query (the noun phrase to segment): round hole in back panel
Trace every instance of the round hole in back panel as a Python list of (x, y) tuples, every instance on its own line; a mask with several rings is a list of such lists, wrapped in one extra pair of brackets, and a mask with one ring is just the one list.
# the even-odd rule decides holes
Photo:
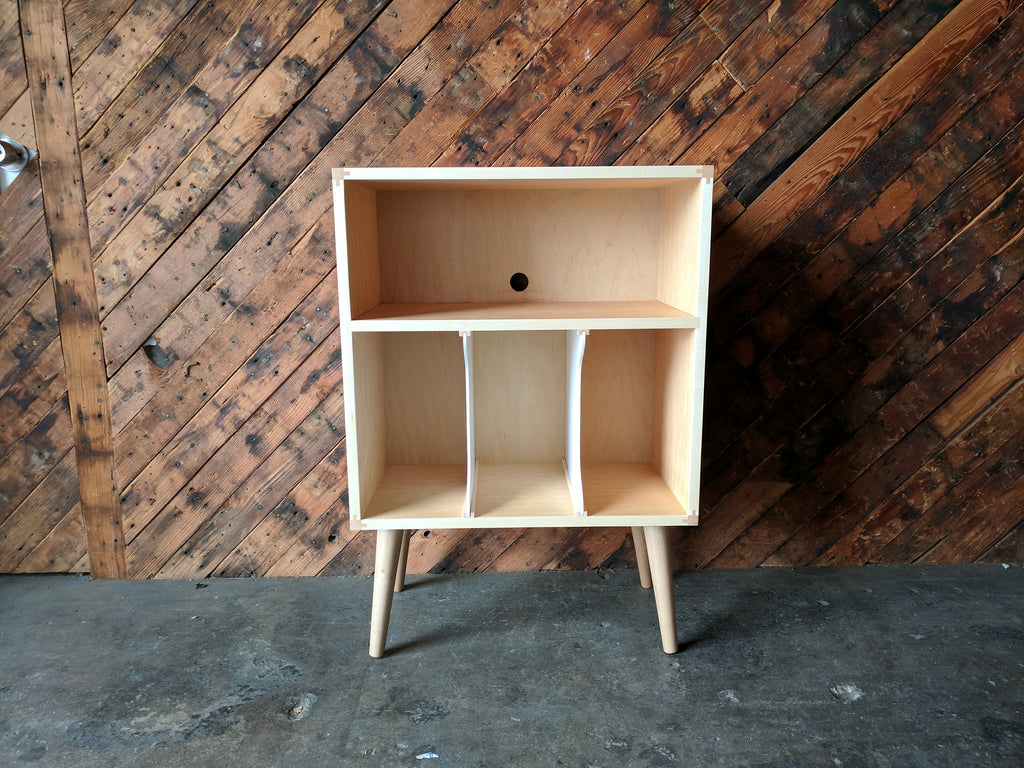
[(529, 282), (527, 275), (521, 272), (517, 272), (511, 276), (509, 283), (512, 289), (517, 292), (522, 292), (527, 289)]

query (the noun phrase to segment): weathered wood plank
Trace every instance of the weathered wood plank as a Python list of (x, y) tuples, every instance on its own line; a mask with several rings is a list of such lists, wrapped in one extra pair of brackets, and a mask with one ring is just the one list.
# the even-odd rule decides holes
[[(21, 36), (17, 2), (5, 2), (0, 7), (0, 117), (4, 116), (20, 95), (27, 91), (27, 83), (24, 58), (21, 46)], [(0, 131), (10, 134), (0, 121)]]
[[(346, 157), (345, 165), (360, 166), (369, 165), (415, 117), (424, 107), (428, 100), (438, 93), (447, 81), (445, 74), (460, 70), (484, 45), (517, 5), (509, 0), (481, 6), (474, 2), (457, 3), (430, 33), (389, 76), (364, 108), (359, 110), (331, 142), (339, 157)], [(470, 69), (465, 77), (473, 78)]]
[(436, 162), (440, 165), (490, 165), (512, 142), (585, 67), (590, 60), (613, 38), (618, 28), (634, 15), (642, 5), (638, 0), (629, 0), (611, 5), (591, 0), (582, 5), (558, 31), (547, 40), (516, 78), (482, 109), (473, 121)]
[(43, 540), (20, 561), (13, 571), (17, 573), (73, 573), (88, 572), (89, 568), (88, 550), (81, 506), (77, 505), (62, 519), (56, 523)]
[[(449, 530), (423, 530), (415, 532), (411, 537), (407, 567), (407, 573), (421, 574), (432, 573), (441, 573), (448, 562), (447, 557), (467, 535), (467, 531)], [(338, 559), (347, 560), (350, 556), (343, 551)], [(506, 540), (514, 535), (514, 531), (506, 531)]]
[[(415, 47), (438, 19), (424, 14), (422, 4), (409, 0), (407, 8), (393, 5), (388, 13), (381, 14), (288, 118), (215, 200), (205, 208), (139, 283), (130, 290), (107, 317), (106, 354), (112, 371), (122, 364), (211, 270), (225, 264), (223, 256), (232, 250), (234, 260), (248, 261), (254, 253), (266, 250), (266, 242), (279, 238), (293, 242), (329, 208), (329, 190), (322, 180), (345, 153), (329, 148), (332, 135), (363, 105), (399, 61)], [(311, 140), (303, 137), (328, 114), (333, 116), (322, 133)]]
[(564, 0), (560, 2), (536, 3), (525, 0), (495, 31), (486, 45), (473, 57), (472, 64), (475, 70), (487, 83), (495, 94), (512, 82), (539, 49), (582, 5), (582, 0)]
[(695, 19), (698, 26), (708, 29), (706, 23), (698, 17), (698, 9), (689, 3), (678, 9), (661, 7), (648, 3), (625, 25), (620, 33), (598, 53), (566, 89), (541, 112), (496, 160), (499, 165), (527, 164), (556, 164), (562, 149), (588, 125), (593, 123), (600, 111), (650, 64), (653, 59)]
[[(133, 474), (125, 495), (126, 516), (130, 525), (128, 540), (171, 500), (257, 410), (299, 367), (310, 352), (337, 331), (337, 315), (331, 297), (332, 272), (291, 314), (287, 322), (252, 354), (243, 357), (229, 348), (241, 342), (237, 334), (240, 329), (228, 327), (237, 333), (224, 334), (215, 340), (224, 342), (225, 349), (211, 348), (207, 360), (218, 360), (218, 365), (187, 360), (182, 367), (192, 389), (202, 388), (208, 397), (198, 411), (188, 408), (188, 424), (175, 434), (173, 443), (163, 444), (168, 439), (158, 432), (162, 409), (174, 406), (166, 397), (150, 406), (131, 422), (129, 434), (155, 434), (150, 442), (160, 451), (151, 456), (149, 450), (137, 450), (120, 465)], [(232, 373), (229, 378), (215, 369), (226, 366)]]
[[(0, 572), (14, 572), (25, 558), (47, 537), (49, 533), (68, 513), (77, 508), (81, 511), (79, 486), (74, 454), (70, 451), (13, 511), (0, 526)], [(91, 570), (87, 562), (85, 570)]]
[(573, 125), (582, 127), (577, 136), (568, 143), (556, 161), (557, 165), (600, 165), (613, 163), (636, 138), (712, 64), (723, 49), (723, 41), (698, 15), (635, 79), (616, 95), (608, 99), (602, 98), (602, 93), (594, 91), (593, 97), (601, 102), (600, 110), (592, 111)]
[[(948, 495), (921, 515), (872, 559), (878, 562), (904, 562), (925, 558), (934, 550), (935, 554), (926, 561), (935, 562), (950, 555), (950, 547), (964, 546), (967, 561), (979, 555), (1020, 523), (1021, 467), (1019, 452), (1021, 435), (1015, 439), (1008, 440), (1002, 450), (988, 456), (983, 464), (956, 488), (956, 493)], [(941, 540), (953, 536), (952, 545), (941, 546)], [(972, 533), (971, 527), (982, 529)]]
[[(113, 28), (105, 42), (100, 44), (77, 71), (75, 99), (80, 130), (84, 130), (106, 108), (138, 66), (145, 62), (159, 42), (180, 20), (180, 15), (192, 5), (172, 6), (166, 3), (146, 0), (136, 4)], [(13, 267), (22, 270), (21, 276), (29, 281), (24, 288), (37, 289), (49, 274), (49, 259), (40, 205), (37, 221), (29, 234), (30, 240), (20, 242), (17, 254), (18, 264)], [(34, 329), (31, 335), (18, 334), (37, 354), (55, 341), (56, 311), (52, 307), (44, 317), (38, 310), (33, 313), (43, 324)], [(31, 124), (29, 102), (27, 93), (16, 109), (18, 115), (8, 117), (18, 123)], [(16, 301), (9, 306), (5, 303), (1, 314), (5, 323), (21, 303)], [(81, 151), (88, 155), (89, 148), (86, 140)], [(54, 331), (46, 330), (52, 324)]]
[(827, 565), (859, 565), (867, 562), (915, 521), (937, 504), (954, 495), (957, 485), (979, 469), (988, 458), (1015, 437), (1024, 414), (1024, 392), (1018, 384), (1002, 401), (952, 440), (911, 475), (897, 491), (881, 500), (866, 516), (846, 528), (836, 542), (818, 558), (818, 562)]
[[(341, 402), (306, 397), (288, 413), (296, 426), (257, 456), (246, 450), (247, 423), (333, 330), (316, 305), (335, 305), (328, 169), (338, 165), (492, 163), (538, 121), (550, 120), (556, 132), (533, 137), (548, 162), (637, 164), (710, 161), (717, 166), (713, 219), (715, 291), (710, 318), (701, 525), (674, 538), (675, 565), (688, 567), (1010, 557), (1020, 550), (1018, 481), (1004, 465), (1019, 452), (1019, 260), (1013, 223), (1019, 217), (1024, 131), (1024, 32), (1017, 0), (1007, 3), (1002, 22), (955, 62), (931, 62), (928, 35), (969, 3), (847, 0), (796, 3), (729, 0), (645, 7), (669, 20), (700, 12), (646, 60), (623, 41), (641, 22), (639, 1), (460, 2), (275, 0), (246, 9), (227, 3), (70, 0), (69, 9), (80, 129), (113, 123), (117, 103), (128, 106), (122, 121), (144, 127), (105, 138), (94, 128), (83, 154), (91, 164), (114, 151), (87, 200), (106, 343), (120, 350), (106, 371), (118, 466), (132, 469), (123, 514), (147, 537), (168, 530), (163, 574), (297, 575), (371, 573), (374, 536), (353, 534), (347, 523), (344, 441), (302, 427)], [(0, 503), (0, 562), (19, 572), (88, 569), (68, 418), (52, 420), (65, 389), (44, 226), (20, 211), (40, 194), (25, 187), (0, 206), (0, 421), (0, 487), (14, 492)], [(625, 531), (418, 531), (413, 538), (409, 573), (636, 566)], [(749, 221), (773, 185), (829, 136), (856, 154), (815, 192), (781, 199), (782, 227), (739, 269), (729, 261), (729, 228)], [(902, 66), (905, 106), (881, 135), (844, 122), (855, 106), (885, 85)], [(177, 34), (202, 18), (227, 20), (182, 68), (160, 54), (183, 48)], [(190, 507), (185, 528), (172, 517), (199, 481), (211, 483), (224, 513)], [(31, 137), (28, 96), (18, 92), (0, 116)], [(147, 71), (159, 77), (165, 92), (133, 98), (124, 88)], [(166, 358), (161, 371), (140, 347), (151, 336)], [(916, 89), (914, 60), (928, 64), (932, 87)], [(596, 59), (621, 52), (599, 82)], [(222, 451), (233, 457), (215, 479), (208, 475)], [(183, 97), (192, 85), (210, 104)]]
[[(0, 267), (5, 277), (0, 289), (0, 327), (6, 324), (12, 314), (23, 302), (22, 296), (30, 295), (50, 272), (48, 263), (45, 269), (40, 265), (26, 262), (20, 257), (24, 250), (19, 247), (21, 241), (42, 218), (41, 192), (38, 157), (34, 157), (20, 173), (14, 183), (3, 192), (4, 204), (0, 209)], [(42, 274), (38, 277), (34, 275), (37, 271)]]
[[(307, 19), (313, 7), (309, 4), (297, 5), (286, 0), (264, 0), (249, 16), (239, 19), (236, 30), (189, 81), (164, 84), (163, 91), (167, 104), (165, 121), (148, 133), (139, 130), (135, 143), (120, 166), (109, 163), (111, 170), (92, 195), (94, 204), (90, 206), (91, 231), (95, 248), (99, 251), (152, 196), (192, 152), (256, 80), (259, 74), (275, 59), (285, 43)], [(194, 176), (187, 181), (218, 189), (216, 179), (208, 179), (209, 173), (200, 175), (202, 166), (192, 168)], [(130, 281), (124, 264), (118, 284)], [(186, 181), (179, 176), (173, 183)]]
[(133, 576), (145, 578), (160, 575), (160, 570), (168, 561), (225, 502), (236, 486), (238, 477), (246, 477), (251, 473), (253, 464), (266, 462), (277, 447), (302, 421), (308, 413), (310, 397), (315, 404), (321, 401), (341, 382), (339, 335), (331, 334), (278, 389), (233, 435), (165, 507), (173, 513), (160, 515), (134, 536), (127, 546), (127, 560)]
[[(309, 414), (229, 496), (157, 571), (157, 578), (203, 578), (215, 572), (217, 564), (246, 538), (266, 517), (266, 510), (276, 507), (283, 497), (279, 488), (288, 489), (313, 470), (318, 457), (331, 450), (337, 442), (338, 432), (344, 433), (344, 398), (328, 393)], [(297, 517), (302, 511), (299, 507), (292, 507), (287, 513)]]
[(5, 502), (0, 509), (0, 523), (30, 494), (32, 490), (73, 447), (73, 431), (67, 396), (59, 400), (40, 420), (32, 430), (11, 444), (9, 451), (0, 463), (0, 497)]
[[(746, 205), (759, 196), (767, 187), (860, 93), (917, 44), (959, 0), (925, 3), (902, 2), (878, 7), (885, 14), (784, 114), (769, 127), (729, 169), (727, 183), (731, 191)], [(830, 48), (834, 41), (831, 36), (825, 41)], [(836, 31), (841, 34), (841, 24)]]
[(889, 70), (826, 131), (774, 182), (748, 207), (719, 240), (719, 247), (726, 256), (713, 277), (712, 291), (717, 292), (755, 255), (771, 242), (845, 167), (859, 156), (876, 138), (896, 121), (917, 98), (917, 94), (932, 85), (998, 25), (1006, 11), (1005, 3), (998, 0), (965, 0), (933, 28), (923, 40)]
[[(834, 6), (834, 0), (813, 0), (809, 2), (789, 4), (773, 3), (731, 43), (720, 59), (723, 66), (745, 90), (751, 88), (801, 37), (824, 13)], [(847, 11), (850, 17), (857, 17), (857, 11)]]
[[(689, 147), (705, 132), (714, 121), (743, 95), (744, 90), (718, 61), (712, 63), (696, 82), (674, 102), (615, 160), (615, 164), (624, 166), (671, 164), (679, 156), (680, 147)], [(721, 222), (722, 205), (716, 201), (717, 221)], [(716, 179), (716, 188), (721, 185)]]
[(424, 106), (374, 160), (373, 165), (429, 165), (436, 161), (441, 153), (466, 126), (485, 104), (492, 101), (499, 89), (504, 88), (559, 26), (578, 9), (580, 1), (536, 5), (527, 1), (514, 10), (467, 62)]
[[(898, 375), (892, 370), (885, 380), (872, 382), (870, 369), (865, 375), (866, 385), (851, 387), (842, 405), (824, 414), (798, 433), (793, 458), (784, 459), (790, 463), (801, 460), (799, 452), (808, 451), (812, 454), (810, 476), (728, 546), (716, 560), (719, 565), (740, 561), (761, 562), (823, 511), (824, 519), (809, 528), (812, 534), (802, 542), (787, 545), (786, 562), (812, 561), (836, 541), (823, 538), (828, 523), (843, 513), (826, 506), (905, 433), (914, 438), (905, 446), (900, 462), (916, 462), (936, 451), (942, 444), (942, 436), (926, 422), (916, 423), (947, 398), (962, 378), (976, 374), (999, 351), (978, 341), (992, 339), (997, 333), (1009, 337), (1024, 330), (1017, 309), (1024, 287), (1019, 274), (988, 295), (991, 289), (968, 287), (949, 296), (942, 304), (946, 322), (953, 322), (947, 338), (929, 336), (928, 349), (922, 349), (912, 338), (903, 341), (909, 357)], [(967, 334), (956, 310), (968, 296), (981, 304), (984, 319), (969, 326)], [(898, 471), (880, 474), (885, 493), (891, 493), (899, 485), (898, 476), (906, 476), (906, 463)], [(850, 439), (852, 425), (867, 422), (867, 431), (860, 440)], [(988, 273), (997, 262), (992, 261), (977, 272)], [(879, 410), (872, 413), (871, 399), (879, 403)], [(1018, 259), (1018, 271), (1024, 271), (1024, 259)], [(826, 455), (827, 450), (838, 443), (838, 449)], [(929, 327), (927, 318), (918, 327)], [(955, 370), (959, 377), (948, 375)]]
[[(317, 138), (289, 133), (286, 127), (302, 125), (301, 116), (287, 122), (268, 138), (270, 127), (313, 89), (318, 79), (369, 23), (381, 4), (369, 1), (354, 8), (321, 5), (278, 54), (198, 144), (117, 234), (103, 233), (97, 238), (102, 245), (97, 265), (99, 295), (108, 312), (136, 285), (144, 274), (156, 265), (152, 283), (165, 286), (185, 271), (180, 258), (174, 258), (185, 249), (167, 250), (212, 200), (222, 200), (227, 194), (223, 187), (234, 176), (238, 189), (267, 186), (264, 195), (273, 198), (273, 185), (284, 185), (294, 174), (288, 176), (291, 165), (280, 162), (283, 155), (298, 163), (308, 159)], [(246, 161), (263, 142), (270, 140), (264, 151), (273, 153), (279, 160), (273, 175)], [(225, 210), (219, 207), (216, 215), (223, 221)]]
[(716, 165), (716, 176), (726, 178), (733, 163), (769, 128), (846, 53), (884, 12), (886, 4), (851, 0), (838, 2), (814, 24), (807, 33), (772, 65), (768, 72), (749, 88), (745, 94), (735, 101), (703, 136), (679, 156), (680, 161)]
[[(162, 508), (157, 499), (167, 502), (219, 446), (218, 438), (227, 439), (279, 385), (281, 373), (288, 374), (337, 327), (326, 310), (329, 306), (315, 290), (325, 291), (325, 281), (333, 272), (333, 258), (316, 265), (301, 248), (284, 262), (280, 273), (268, 275), (252, 293), (242, 299), (235, 311), (194, 355), (183, 358), (168, 370), (163, 386), (118, 436), (119, 444), (127, 447), (118, 451), (118, 471), (125, 479), (125, 503), (129, 542)], [(182, 421), (183, 427), (167, 416), (173, 411)]]
[(370, 165), (385, 166), (430, 165), (444, 149), (454, 136), (458, 135), (482, 106), (493, 98), (494, 92), (489, 84), (481, 78), (470, 63), (452, 76), (440, 91), (427, 101), (424, 105), (373, 160)]
[[(218, 576), (264, 576), (273, 565), (284, 559), (289, 559), (288, 551), (297, 541), (310, 534), (329, 519), (330, 527), (322, 539), (313, 534), (308, 540), (322, 546), (337, 546), (338, 550), (356, 534), (347, 524), (347, 456), (346, 445), (343, 439), (330, 450), (322, 460), (276, 504), (264, 506), (269, 512), (211, 571)], [(317, 559), (311, 555), (297, 559), (306, 567), (312, 568)], [(292, 574), (296, 575), (315, 576), (318, 569)]]
[(1024, 521), (977, 559), (978, 563), (1000, 563), (1004, 565), (1012, 563), (1019, 565), (1024, 562)]
[[(178, 95), (188, 90), (195, 77), (228, 41), (231, 33), (260, 6), (257, 0), (246, 0), (240, 3), (201, 3), (178, 24), (173, 33), (165, 36), (157, 50), (151, 51), (149, 60), (122, 89), (96, 121), (82, 133), (83, 147), (90, 149), (84, 169), (86, 188), (91, 198), (109, 176), (110, 169), (120, 167), (143, 139), (168, 116), (171, 103), (166, 94)], [(196, 88), (193, 92), (197, 100), (202, 98), (202, 89)]]
[(54, 283), (67, 378), (80, 491), (93, 576), (101, 578), (125, 576), (124, 541), (114, 461), (113, 438), (89, 236), (85, 194), (63, 10), (59, 2), (23, 2), (19, 4), (26, 68), (33, 105), (33, 123), (40, 146), (40, 180), (53, 260)]
[[(68, 10), (78, 15), (78, 23), (73, 26), (81, 39), (72, 38), (73, 60), (88, 56), (81, 66), (75, 66), (75, 95), (80, 133), (85, 131), (121, 89), (124, 83), (147, 58), (190, 6), (172, 7), (169, 3), (141, 0), (111, 29), (97, 23), (89, 14), (92, 3), (72, 3)], [(21, 270), (20, 278), (29, 281), (20, 295), (30, 288), (34, 291), (49, 274), (49, 258), (41, 230), (43, 226), (41, 204), (36, 218), (24, 216), (24, 209), (19, 206), (11, 209), (17, 211), (24, 227), (32, 227), (32, 247), (23, 246), (18, 249), (19, 263), (13, 267)], [(31, 124), (28, 92), (8, 114), (6, 118), (16, 124)], [(0, 326), (4, 325), (20, 303), (8, 306), (6, 296), (0, 306)], [(117, 4), (101, 6), (107, 9), (118, 8)], [(108, 15), (101, 18), (108, 23), (113, 17)], [(28, 143), (34, 145), (34, 134)], [(78, 10), (77, 5), (87, 6)]]
[[(755, 358), (760, 358), (757, 374), (761, 382), (797, 382), (791, 372), (810, 369), (830, 357), (847, 368), (863, 357), (853, 342), (834, 355), (841, 329), (854, 328), (880, 301), (941, 247), (955, 229), (961, 228), (1024, 169), (1016, 144), (1024, 137), (1024, 125), (1018, 124), (973, 166), (968, 163), (986, 147), (985, 137), (971, 130), (968, 120), (965, 133), (954, 132), (953, 141), (962, 151), (960, 159), (947, 144), (937, 144), (934, 157), (946, 162), (967, 164), (969, 168), (915, 217), (913, 212), (928, 199), (928, 183), (913, 184), (926, 171), (921, 166), (912, 167), (905, 176), (907, 184), (925, 197), (908, 205), (902, 221), (892, 223), (894, 229), (905, 228), (887, 245), (886, 237), (874, 237), (870, 226), (858, 229), (858, 219), (852, 224), (855, 234), (837, 241), (810, 264), (789, 287), (743, 329), (743, 335), (731, 343), (734, 350), (741, 344)], [(709, 406), (727, 402), (736, 419), (707, 437), (704, 450), (716, 457), (738, 436), (734, 423), (744, 429), (766, 408), (757, 393), (743, 398), (738, 391), (708, 392)], [(779, 437), (798, 426), (789, 418), (809, 406), (817, 409), (825, 403), (816, 396), (809, 398), (807, 384), (787, 394), (775, 384), (767, 422), (780, 425)], [(712, 322), (713, 331), (728, 320), (733, 308), (731, 302), (718, 310), (723, 319)], [(993, 104), (986, 100), (975, 109), (982, 114), (991, 115)], [(907, 265), (906, 254), (915, 253), (920, 260)], [(876, 219), (870, 207), (864, 214), (870, 223)], [(974, 147), (961, 140), (969, 136), (978, 144)], [(738, 458), (723, 457), (724, 467)], [(763, 448), (770, 453), (777, 443)], [(889, 307), (901, 313), (898, 303)], [(879, 197), (879, 205), (889, 201)]]
[[(825, 303), (847, 303), (853, 294), (848, 287), (862, 283), (869, 289), (865, 296), (877, 296), (882, 287), (879, 274), (888, 274), (887, 252), (890, 248), (898, 254), (912, 231), (931, 230), (930, 240), (951, 236), (950, 226), (961, 226), (980, 210), (978, 201), (990, 199), (1024, 171), (1013, 143), (1023, 136), (1024, 126), (1015, 125), (1024, 115), (1024, 101), (1014, 102), (1001, 90), (980, 102), (853, 218), (835, 238), (800, 270), (804, 250), (793, 232), (771, 248), (772, 260), (758, 268), (758, 281), (740, 279), (740, 289), (726, 292), (712, 325), (712, 333), (721, 334), (718, 329), (739, 329), (757, 349), (757, 357), (769, 356)], [(845, 320), (834, 319), (844, 327), (856, 320), (856, 314), (844, 314)], [(1021, 73), (1006, 80), (1008, 88), (1024, 81)], [(796, 348), (800, 343), (798, 336), (786, 345)], [(752, 307), (761, 307), (752, 318)], [(772, 295), (780, 282), (784, 286)]]
[(40, 359), (39, 363), (54, 373), (49, 378), (38, 379), (27, 374), (14, 382), (13, 386), (0, 397), (0, 423), (6, 424), (0, 440), (0, 458), (5, 458), (25, 436), (32, 432), (50, 410), (49, 404), (59, 401), (67, 389), (61, 351), (58, 345), (51, 345), (44, 354), (52, 360)]

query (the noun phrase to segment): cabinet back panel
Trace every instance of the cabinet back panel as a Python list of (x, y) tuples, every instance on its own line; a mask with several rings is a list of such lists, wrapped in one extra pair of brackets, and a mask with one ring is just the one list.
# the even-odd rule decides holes
[[(377, 207), (381, 289), (383, 302), (611, 301), (657, 299), (662, 210), (660, 189), (632, 189), (590, 190), (481, 190), (377, 191)], [(525, 291), (514, 291), (509, 282), (514, 273), (524, 273), (530, 281)]]
[(560, 462), (566, 455), (566, 347), (564, 331), (526, 331), (520, 332), (479, 332), (473, 334), (476, 451), (478, 460), (485, 463), (521, 463)]
[(466, 464), (466, 417), (464, 363), (460, 336), (455, 332), (381, 333), (384, 350), (382, 390), (384, 394), (386, 455), (388, 465), (425, 464)]
[(604, 330), (590, 332), (583, 361), (581, 419), (581, 457), (584, 462), (648, 462), (652, 461), (655, 381), (655, 332), (650, 330)]

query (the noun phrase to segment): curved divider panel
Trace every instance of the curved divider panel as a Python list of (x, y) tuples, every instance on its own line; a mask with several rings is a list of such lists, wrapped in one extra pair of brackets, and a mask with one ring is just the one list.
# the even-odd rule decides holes
[(574, 511), (578, 517), (586, 514), (584, 502), (581, 466), (581, 405), (583, 360), (588, 330), (577, 330), (566, 332), (567, 371), (567, 425), (565, 469)]
[(466, 411), (467, 478), (465, 502), (463, 512), (463, 518), (469, 518), (473, 516), (475, 500), (478, 465), (476, 457), (474, 411), (473, 355), (472, 338), (471, 332), (461, 332), (465, 373)]

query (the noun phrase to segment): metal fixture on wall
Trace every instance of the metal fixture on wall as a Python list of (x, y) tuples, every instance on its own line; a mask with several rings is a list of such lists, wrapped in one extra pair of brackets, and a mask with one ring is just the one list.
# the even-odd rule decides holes
[(7, 188), (27, 165), (29, 160), (37, 154), (15, 140), (3, 134), (0, 134), (0, 192)]

